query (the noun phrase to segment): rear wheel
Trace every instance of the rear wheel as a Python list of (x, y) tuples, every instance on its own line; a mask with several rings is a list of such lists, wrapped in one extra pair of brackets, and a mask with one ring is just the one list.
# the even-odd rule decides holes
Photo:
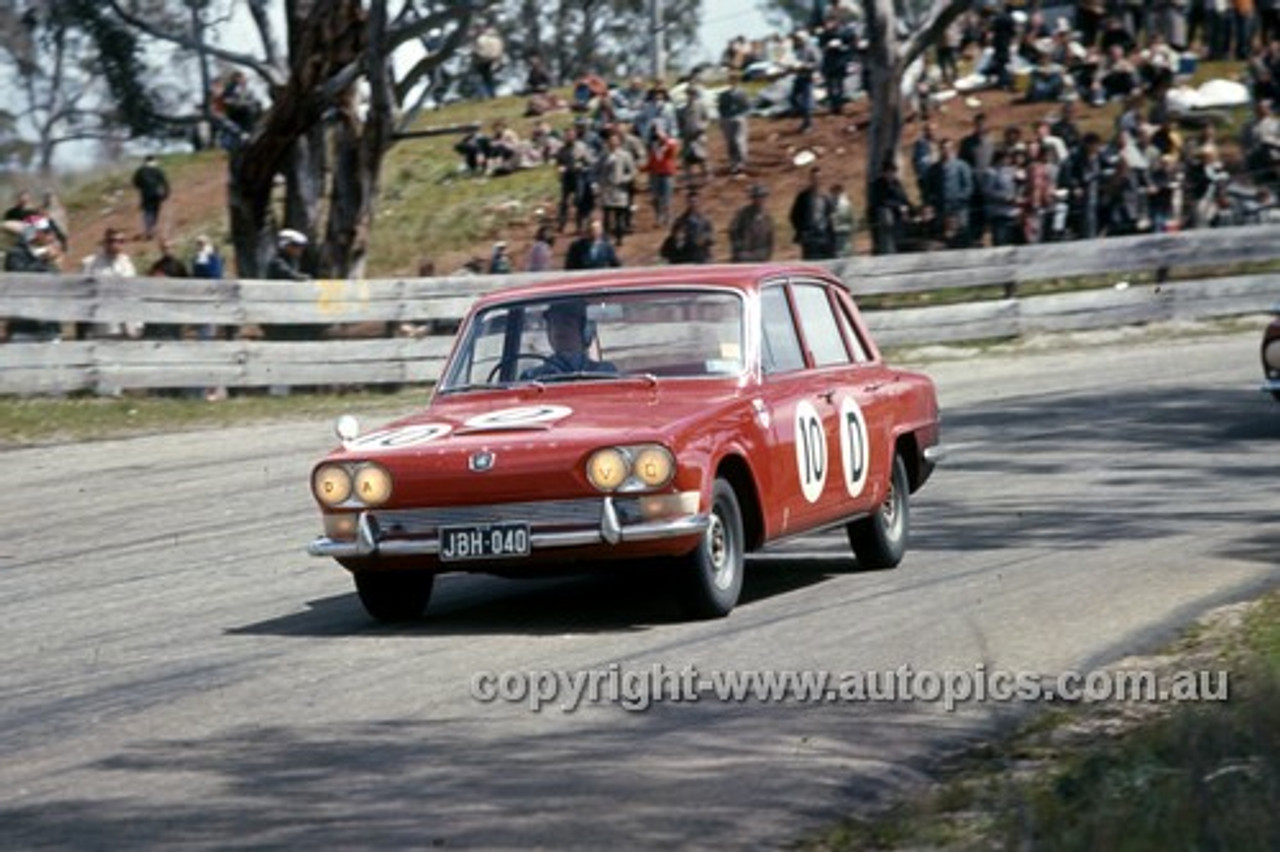
[(846, 527), (849, 541), (862, 570), (882, 570), (896, 567), (905, 555), (909, 537), (909, 482), (905, 463), (900, 455), (895, 454), (889, 490), (885, 500), (873, 515), (850, 523)]
[(698, 546), (687, 558), (687, 563), (682, 566), (684, 586), (682, 602), (687, 613), (695, 618), (715, 618), (727, 615), (737, 603), (743, 583), (744, 553), (744, 534), (739, 502), (731, 485), (725, 479), (717, 479), (713, 486), (710, 522)]
[(359, 597), (368, 614), (378, 621), (387, 622), (402, 622), (416, 619), (422, 616), (429, 602), (434, 582), (434, 574), (426, 571), (394, 570), (390, 571), (356, 571), (353, 576)]

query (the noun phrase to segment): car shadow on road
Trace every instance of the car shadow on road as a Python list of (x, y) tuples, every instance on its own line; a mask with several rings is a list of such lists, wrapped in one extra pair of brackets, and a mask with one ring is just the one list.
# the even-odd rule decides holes
[[(229, 635), (320, 636), (368, 636), (547, 635), (632, 632), (691, 622), (678, 607), (675, 571), (662, 567), (522, 580), (470, 575), (447, 575), (438, 579), (435, 594), (424, 619), (400, 624), (379, 624), (365, 613), (355, 592), (310, 600), (305, 610), (226, 630)], [(807, 555), (768, 554), (748, 557), (739, 609), (811, 586), (847, 572), (854, 564), (852, 558), (811, 552)]]

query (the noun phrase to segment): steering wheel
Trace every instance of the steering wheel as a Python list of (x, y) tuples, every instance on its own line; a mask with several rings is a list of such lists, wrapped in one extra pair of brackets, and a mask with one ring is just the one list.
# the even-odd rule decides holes
[(550, 356), (540, 354), (531, 352), (520, 352), (513, 356), (505, 357), (498, 361), (486, 376), (485, 383), (492, 383), (504, 366), (517, 364), (524, 359), (533, 359), (545, 364), (550, 360)]

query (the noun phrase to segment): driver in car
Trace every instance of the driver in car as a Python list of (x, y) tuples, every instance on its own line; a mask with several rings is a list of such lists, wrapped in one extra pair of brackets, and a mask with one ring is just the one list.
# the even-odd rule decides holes
[(578, 373), (617, 373), (617, 368), (611, 362), (591, 360), (588, 351), (594, 332), (587, 318), (585, 305), (578, 300), (552, 303), (544, 312), (547, 338), (554, 353), (543, 363), (521, 372), (521, 379), (530, 380), (549, 376)]

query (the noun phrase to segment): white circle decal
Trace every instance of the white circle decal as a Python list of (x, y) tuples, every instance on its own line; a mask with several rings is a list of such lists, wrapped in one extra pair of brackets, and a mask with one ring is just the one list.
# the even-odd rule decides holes
[(801, 489), (807, 501), (813, 503), (819, 499), (825, 486), (828, 464), (828, 455), (825, 430), (816, 410), (810, 402), (802, 401), (797, 405), (795, 417), (795, 439), (796, 455)]
[(509, 408), (491, 412), (468, 419), (464, 425), (468, 428), (518, 428), (562, 419), (572, 413), (572, 408), (556, 405), (541, 405)]
[(378, 430), (346, 443), (345, 448), (370, 452), (391, 450), (428, 443), (449, 433), (452, 428), (446, 423), (428, 423), (408, 427)]
[(866, 484), (869, 465), (870, 448), (866, 420), (857, 402), (851, 397), (844, 397), (840, 404), (840, 437), (841, 457), (846, 487), (850, 496), (856, 498), (862, 493)]

